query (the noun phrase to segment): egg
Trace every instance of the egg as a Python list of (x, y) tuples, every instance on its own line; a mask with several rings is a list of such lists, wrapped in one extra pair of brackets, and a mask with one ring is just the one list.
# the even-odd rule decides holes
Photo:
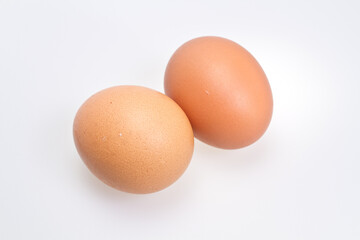
[(245, 48), (230, 40), (219, 37), (200, 37), (189, 41), (178, 48), (170, 59), (166, 68), (164, 80), (165, 93), (180, 105), (189, 118), (194, 131), (195, 137), (204, 142), (213, 146), (226, 149), (235, 149), (247, 146), (253, 143), (261, 137), (268, 127), (272, 116), (273, 106), (272, 92), (267, 78), (263, 70), (257, 61)]
[(107, 185), (122, 191), (141, 194), (159, 191), (174, 183), (185, 171), (192, 157), (194, 145), (194, 137), (191, 125), (183, 110), (171, 99), (162, 93), (144, 87), (134, 86), (117, 86), (100, 91), (89, 98), (79, 109), (73, 122), (73, 135), (77, 150), (82, 159), (91, 172)]

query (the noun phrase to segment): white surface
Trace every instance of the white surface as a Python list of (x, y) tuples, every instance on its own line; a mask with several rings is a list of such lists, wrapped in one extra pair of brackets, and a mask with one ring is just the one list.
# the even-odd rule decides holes
[[(360, 239), (360, 173), (360, 152), (359, 143), (360, 127), (359, 62), (360, 22), (358, 1), (206, 1), (82, 1), (78, 0), (38, 1), (0, 0), (0, 164), (0, 239), (260, 239), (344, 239), (351, 240)], [(272, 123), (262, 139), (248, 148), (232, 151), (215, 149), (197, 141), (192, 162), (180, 180), (164, 191), (149, 195), (134, 195), (118, 192), (104, 185), (91, 175), (78, 156), (72, 140), (72, 122), (79, 105), (93, 93), (113, 85), (130, 84), (143, 85), (163, 92), (163, 74), (167, 62), (174, 50), (187, 40), (204, 35), (223, 36), (238, 42), (254, 55), (267, 73), (273, 91), (275, 108)]]

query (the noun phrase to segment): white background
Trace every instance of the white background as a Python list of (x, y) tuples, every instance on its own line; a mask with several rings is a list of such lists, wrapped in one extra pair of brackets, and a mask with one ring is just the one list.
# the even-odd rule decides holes
[[(307, 239), (360, 239), (360, 113), (359, 77), (360, 31), (360, 3), (356, 1), (278, 1), (138, 1), (80, 0), (38, 1), (0, 0), (0, 239), (251, 239)], [(233, 151), (217, 149), (196, 141), (193, 159), (187, 171), (174, 185), (163, 191), (148, 195), (133, 195), (120, 192), (107, 187), (90, 174), (76, 152), (72, 137), (72, 121), (79, 106), (92, 94), (107, 87), (124, 84), (143, 85), (163, 92), (163, 75), (168, 60), (177, 47), (188, 40), (205, 35), (216, 35), (234, 40), (249, 50), (258, 60), (268, 76), (274, 95), (274, 115), (269, 129), (261, 139), (250, 147)]]

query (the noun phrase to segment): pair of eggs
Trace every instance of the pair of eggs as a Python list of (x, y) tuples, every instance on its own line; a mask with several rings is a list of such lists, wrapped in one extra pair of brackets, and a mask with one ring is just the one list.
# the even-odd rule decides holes
[(194, 135), (200, 140), (213, 146), (226, 149), (237, 149), (251, 144), (261, 137), (266, 130), (271, 120), (273, 105), (271, 89), (265, 74), (260, 65), (248, 51), (236, 43), (227, 39), (218, 37), (200, 37), (187, 42), (177, 49), (169, 61), (165, 73), (164, 85), (166, 95), (144, 87), (136, 86), (120, 86), (108, 88), (93, 95), (81, 106), (76, 115), (73, 127), (75, 144), (81, 157), (92, 173), (105, 183), (119, 190), (132, 193), (151, 193), (164, 189), (174, 182), (183, 174), (190, 162), (194, 147)]

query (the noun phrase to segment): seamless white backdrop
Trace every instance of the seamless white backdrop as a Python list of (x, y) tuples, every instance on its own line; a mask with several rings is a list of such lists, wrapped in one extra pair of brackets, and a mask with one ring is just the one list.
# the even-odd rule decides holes
[[(0, 0), (0, 239), (277, 239), (360, 239), (360, 173), (360, 143), (359, 48), (360, 36), (360, 3), (354, 0), (274, 1), (122, 1), (67, 0), (51, 1)], [(216, 35), (234, 40), (249, 50), (258, 60), (268, 76), (274, 96), (274, 115), (268, 131), (258, 142), (247, 148), (232, 151), (217, 149), (196, 141), (193, 159), (187, 171), (174, 185), (163, 191), (148, 195), (132, 195), (116, 191), (104, 185), (89, 173), (76, 152), (72, 138), (72, 121), (79, 106), (92, 94), (104, 88), (122, 84), (143, 85), (163, 92), (163, 75), (168, 60), (175, 49), (187, 40), (204, 35)]]

